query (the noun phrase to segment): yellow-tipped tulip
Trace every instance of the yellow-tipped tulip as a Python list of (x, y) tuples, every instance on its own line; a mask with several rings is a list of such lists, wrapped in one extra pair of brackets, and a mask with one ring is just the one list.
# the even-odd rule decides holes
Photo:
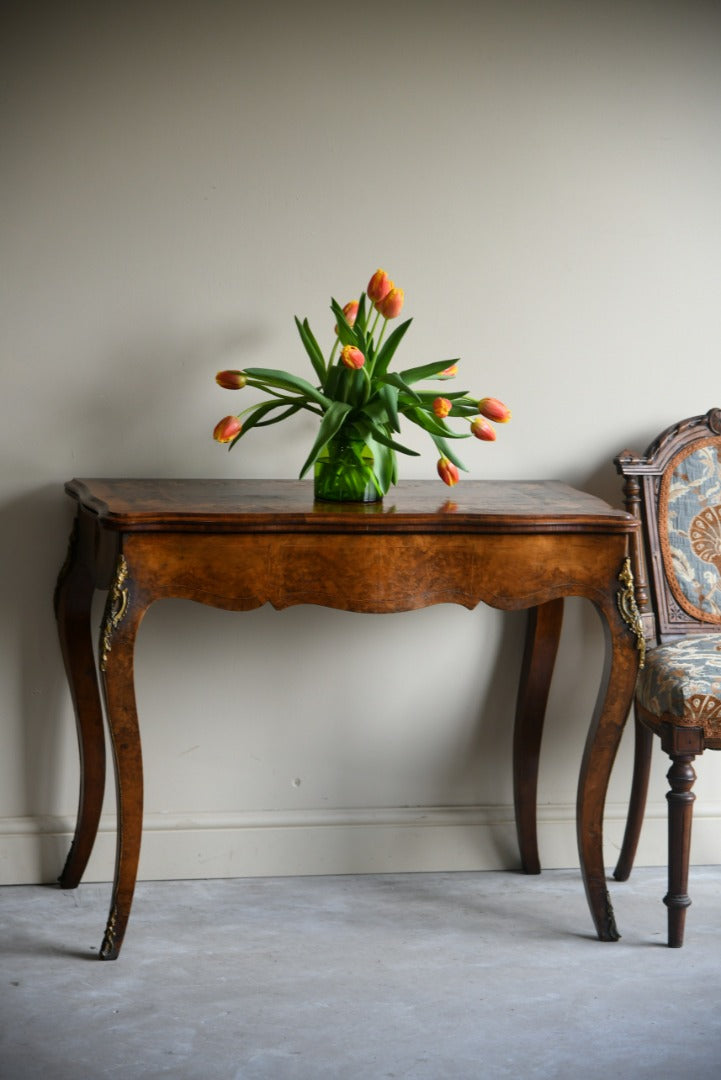
[(477, 417), (471, 423), (471, 432), (477, 438), (483, 441), (496, 441), (496, 432), (489, 422), (484, 417)]
[(345, 345), (341, 351), (341, 361), (346, 367), (352, 370), (359, 370), (365, 365), (365, 357), (362, 351), (355, 346), (351, 345)]
[(453, 405), (449, 399), (438, 396), (433, 402), (432, 406), (435, 416), (440, 419), (447, 417), (450, 413)]
[(453, 378), (457, 375), (458, 371), (458, 367), (457, 363), (453, 363), (448, 367), (438, 374), (437, 378), (442, 379), (448, 379)]
[(232, 370), (226, 370), (217, 373), (215, 378), (218, 385), (225, 389), (234, 390), (241, 389), (246, 385), (247, 379), (246, 375), (242, 371)]
[(505, 423), (511, 419), (511, 412), (506, 405), (496, 398), (492, 397), (483, 397), (478, 403), (478, 411), (484, 417), (497, 423)]
[(343, 313), (349, 325), (353, 327), (357, 316), (359, 308), (359, 302), (356, 300), (351, 300), (343, 308)]
[[(352, 327), (356, 320), (359, 308), (359, 302), (354, 300), (349, 302), (343, 307), (342, 311), (348, 325)], [(335, 333), (338, 334), (338, 327), (336, 323), (335, 329)]]
[(242, 430), (242, 424), (237, 416), (226, 416), (217, 424), (213, 432), (213, 438), (220, 443), (227, 443), (231, 442), (239, 435)]
[(393, 286), (393, 284), (384, 270), (378, 269), (369, 281), (366, 291), (369, 299), (374, 303), (381, 301), (389, 293)]
[(438, 475), (445, 484), (451, 487), (458, 483), (459, 479), (459, 472), (457, 467), (446, 457), (441, 457), (437, 464)]
[(391, 319), (398, 316), (403, 306), (404, 300), (404, 291), (400, 288), (392, 287), (383, 299), (375, 304), (376, 308), (385, 319)]

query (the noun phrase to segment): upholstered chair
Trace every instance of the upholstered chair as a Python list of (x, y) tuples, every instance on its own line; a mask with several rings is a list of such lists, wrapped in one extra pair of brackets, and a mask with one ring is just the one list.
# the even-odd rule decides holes
[(623, 478), (626, 508), (642, 522), (641, 538), (633, 554), (637, 601), (647, 646), (635, 693), (635, 757), (631, 799), (623, 845), (614, 876), (625, 881), (631, 872), (640, 833), (647, 794), (653, 735), (659, 735), (663, 750), (670, 756), (668, 807), (668, 892), (664, 899), (668, 909), (668, 946), (679, 947), (683, 944), (686, 911), (691, 902), (687, 892), (695, 773), (692, 762), (707, 748), (721, 749), (721, 409), (716, 408), (668, 427), (647, 449), (644, 457), (625, 450), (614, 461)]

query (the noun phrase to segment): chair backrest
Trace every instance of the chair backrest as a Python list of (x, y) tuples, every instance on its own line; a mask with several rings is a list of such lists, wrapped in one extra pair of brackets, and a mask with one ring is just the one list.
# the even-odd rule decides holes
[(686, 419), (669, 427), (650, 444), (643, 457), (626, 450), (613, 459), (618, 471), (625, 478), (624, 493), (627, 510), (642, 522), (641, 536), (633, 555), (637, 602), (647, 640), (663, 642), (691, 633), (721, 632), (721, 409), (714, 408), (705, 414)]

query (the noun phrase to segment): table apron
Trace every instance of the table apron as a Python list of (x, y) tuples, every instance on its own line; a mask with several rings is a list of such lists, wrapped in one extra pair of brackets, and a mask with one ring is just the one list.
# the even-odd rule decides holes
[(312, 604), (356, 612), (381, 613), (413, 610), (445, 602), (473, 608), (482, 602), (504, 610), (529, 608), (562, 596), (584, 596), (606, 608), (616, 594), (618, 577), (629, 544), (625, 533), (467, 534), (393, 534), (375, 535), (270, 533), (265, 535), (156, 533), (124, 533), (119, 545), (127, 565), (127, 588), (146, 604), (162, 597), (186, 598), (230, 610), (249, 610), (267, 603), (278, 609), (300, 604)]

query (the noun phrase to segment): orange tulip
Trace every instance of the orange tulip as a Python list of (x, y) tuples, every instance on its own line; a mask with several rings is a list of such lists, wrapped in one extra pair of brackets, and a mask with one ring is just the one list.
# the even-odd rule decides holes
[(478, 403), (478, 410), (481, 415), (497, 423), (505, 423), (511, 419), (511, 411), (502, 402), (495, 398), (491, 397), (484, 397)]
[(433, 402), (432, 406), (435, 416), (440, 419), (447, 417), (450, 413), (453, 405), (449, 399), (438, 396)]
[(384, 318), (389, 319), (397, 317), (403, 307), (404, 297), (404, 290), (393, 286), (383, 299), (375, 304), (376, 308)]
[(384, 270), (378, 269), (369, 281), (366, 291), (369, 299), (375, 303), (379, 302), (389, 293), (393, 286), (392, 282), (388, 277)]
[(241, 371), (233, 370), (226, 370), (217, 373), (215, 378), (218, 385), (225, 389), (234, 390), (243, 388), (246, 385), (247, 379), (246, 375)]
[(242, 424), (237, 416), (226, 416), (217, 424), (213, 432), (213, 438), (220, 443), (228, 443), (232, 441), (239, 435), (242, 430)]
[(458, 366), (455, 362), (438, 374), (437, 378), (442, 379), (447, 379), (452, 378), (456, 376), (458, 372)]
[(496, 433), (494, 429), (486, 419), (481, 417), (477, 417), (471, 423), (471, 432), (477, 438), (483, 441), (496, 441)]
[(355, 346), (351, 345), (345, 345), (341, 351), (341, 361), (346, 367), (352, 370), (359, 370), (365, 365), (365, 357), (362, 351)]
[[(359, 308), (359, 302), (354, 300), (348, 302), (342, 309), (345, 318), (348, 325), (352, 327), (356, 320)], [(338, 334), (338, 327), (336, 324), (335, 329), (335, 333)]]
[(440, 478), (445, 484), (452, 487), (459, 481), (459, 472), (457, 467), (446, 457), (441, 457), (437, 464), (437, 470)]

